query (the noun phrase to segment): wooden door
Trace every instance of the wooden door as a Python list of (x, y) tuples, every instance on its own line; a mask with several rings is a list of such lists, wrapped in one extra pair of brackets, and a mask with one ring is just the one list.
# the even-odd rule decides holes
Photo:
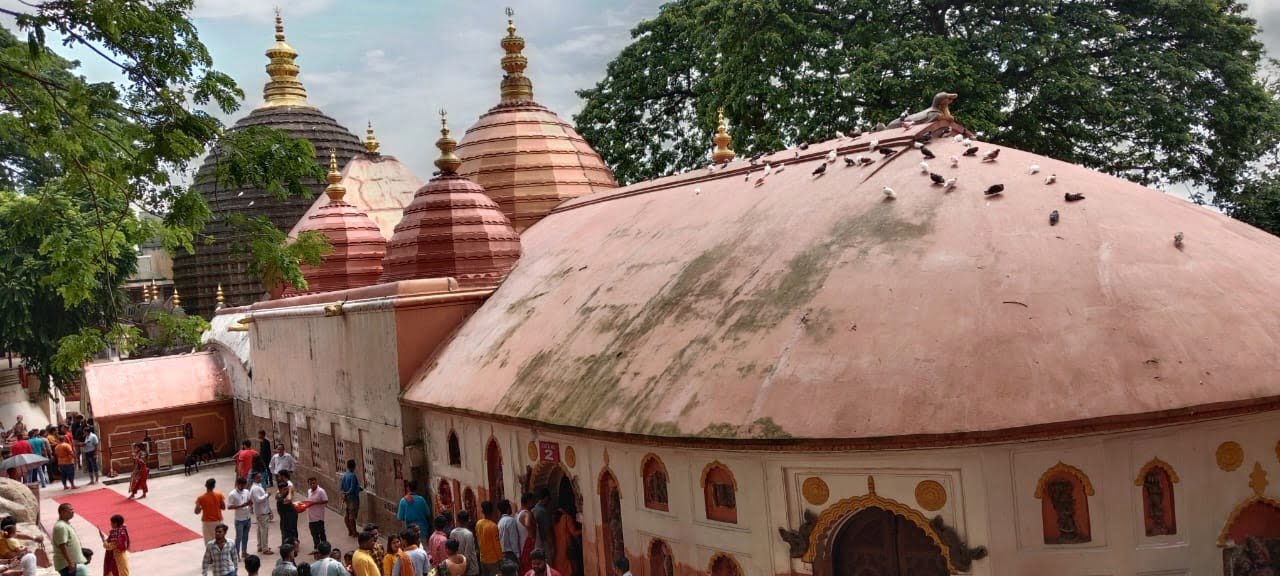
[(848, 522), (837, 537), (832, 551), (834, 576), (944, 576), (948, 574), (945, 559), (932, 541), (923, 530), (904, 518), (886, 510), (872, 507), (859, 512)]

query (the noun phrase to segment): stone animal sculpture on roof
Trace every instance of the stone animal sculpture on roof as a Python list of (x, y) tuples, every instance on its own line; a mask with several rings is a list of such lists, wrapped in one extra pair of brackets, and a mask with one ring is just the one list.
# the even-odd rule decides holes
[(934, 97), (931, 106), (924, 110), (908, 115), (903, 118), (896, 119), (888, 124), (886, 128), (895, 128), (903, 126), (904, 121), (914, 124), (929, 122), (941, 119), (945, 120), (949, 120), (953, 118), (949, 110), (949, 106), (959, 96), (955, 93), (939, 92)]

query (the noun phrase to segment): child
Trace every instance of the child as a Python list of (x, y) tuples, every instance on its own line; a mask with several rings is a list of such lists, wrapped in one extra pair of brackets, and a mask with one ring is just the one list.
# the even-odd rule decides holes
[(85, 547), (82, 552), (85, 559), (85, 563), (76, 565), (75, 576), (90, 576), (88, 565), (91, 561), (93, 557), (93, 550)]
[(111, 529), (109, 535), (102, 537), (100, 532), (106, 554), (104, 560), (104, 576), (129, 576), (128, 553), (130, 542), (128, 531), (124, 524), (124, 519), (122, 515), (116, 514), (110, 518)]

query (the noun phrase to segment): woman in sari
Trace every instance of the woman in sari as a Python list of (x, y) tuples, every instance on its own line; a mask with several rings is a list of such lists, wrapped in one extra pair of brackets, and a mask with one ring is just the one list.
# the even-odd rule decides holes
[(130, 478), (129, 491), (129, 499), (134, 499), (136, 492), (141, 490), (142, 494), (141, 498), (145, 498), (148, 492), (147, 481), (149, 470), (147, 464), (147, 452), (145, 444), (139, 443), (134, 445), (133, 462), (133, 471)]
[(117, 513), (110, 518), (111, 528), (110, 534), (103, 539), (105, 553), (104, 566), (104, 576), (129, 576), (128, 557), (128, 552), (130, 545), (130, 541), (127, 529), (124, 524), (124, 518)]
[(581, 537), (581, 528), (577, 527), (575, 517), (560, 508), (555, 514), (556, 519), (554, 525), (555, 543), (554, 541), (555, 550), (553, 566), (563, 576), (575, 576), (570, 553), (570, 548), (575, 539)]

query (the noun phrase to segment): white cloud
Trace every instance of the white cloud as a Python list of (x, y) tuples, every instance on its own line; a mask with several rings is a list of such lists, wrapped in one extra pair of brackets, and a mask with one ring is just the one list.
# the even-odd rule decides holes
[(264, 0), (197, 0), (191, 15), (196, 18), (221, 19), (244, 18), (259, 22), (265, 22), (273, 19), (276, 6), (285, 14), (300, 16), (323, 11), (333, 5), (333, 0), (278, 0), (271, 2)]

